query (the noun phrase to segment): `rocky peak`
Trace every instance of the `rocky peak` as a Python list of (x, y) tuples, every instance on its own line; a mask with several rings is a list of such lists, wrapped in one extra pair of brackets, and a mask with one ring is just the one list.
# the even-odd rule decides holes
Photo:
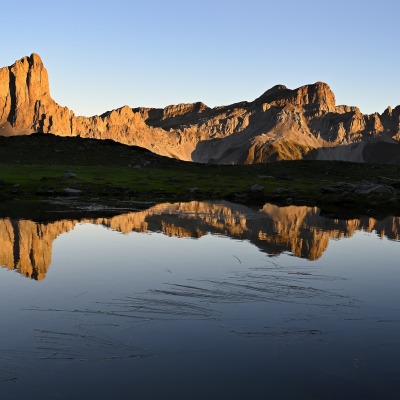
[(292, 92), (290, 89), (289, 89), (284, 85), (278, 84), (269, 89), (265, 92), (258, 98), (254, 101), (256, 104), (273, 103), (289, 98)]
[(203, 111), (208, 109), (208, 108), (204, 103), (200, 102), (195, 102), (197, 103), (183, 103), (176, 105), (172, 105), (168, 106), (163, 109), (163, 119), (171, 118), (190, 113), (200, 113)]
[(312, 105), (324, 111), (328, 111), (332, 112), (335, 111), (336, 101), (334, 93), (330, 89), (329, 85), (323, 82), (316, 82), (315, 84), (303, 86), (299, 88), (294, 90), (295, 94), (295, 101), (296, 105), (308, 106)]
[(351, 113), (360, 115), (361, 114), (362, 114), (360, 109), (358, 107), (352, 106), (343, 105), (339, 105), (335, 107), (335, 112), (339, 114)]
[(43, 63), (41, 58), (38, 54), (34, 53), (33, 53), (28, 57), (26, 57), (31, 64), (34, 65), (34, 64), (43, 66)]
[(36, 54), (32, 54), (31, 56), (22, 58), (9, 67), (0, 68), (0, 117), (1, 121), (7, 121), (16, 127), (29, 130), (32, 126), (32, 117), (35, 113), (35, 109), (38, 103), (51, 100), (47, 70), (46, 70), (40, 57)]
[(385, 109), (384, 114), (385, 115), (392, 116), (392, 113), (393, 111), (391, 106), (389, 106)]
[(28, 57), (24, 57), (13, 64), (10, 68), (10, 75), (11, 83), (14, 80), (15, 89), (19, 102), (22, 103), (26, 102), (33, 103), (45, 97), (49, 97), (50, 93), (48, 77), (48, 74), (39, 55), (34, 53)]
[(283, 107), (290, 105), (327, 111), (335, 112), (335, 104), (336, 102), (334, 94), (326, 83), (322, 82), (317, 82), (314, 84), (302, 86), (296, 89), (292, 90), (283, 85), (277, 85), (268, 90), (261, 96), (255, 100), (256, 104), (270, 103), (272, 105), (279, 107)]
[(278, 84), (267, 90), (262, 96), (263, 98), (263, 96), (267, 97), (268, 96), (272, 96), (276, 95), (280, 92), (289, 90), (288, 89), (285, 85)]

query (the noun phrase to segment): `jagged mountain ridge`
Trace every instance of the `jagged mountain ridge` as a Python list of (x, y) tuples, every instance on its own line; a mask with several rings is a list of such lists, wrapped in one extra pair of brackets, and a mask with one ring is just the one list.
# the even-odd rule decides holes
[(143, 147), (157, 154), (189, 161), (223, 163), (249, 163), (265, 162), (283, 159), (325, 159), (366, 162), (400, 163), (400, 105), (393, 109), (389, 107), (381, 114), (364, 115), (357, 107), (336, 106), (334, 94), (326, 83), (320, 82), (291, 90), (282, 85), (275, 86), (253, 101), (211, 108), (202, 103), (171, 105), (163, 109), (123, 107), (98, 116), (88, 117), (77, 116), (70, 110), (57, 104), (50, 96), (48, 73), (37, 53), (17, 61), (11, 66), (0, 69), (0, 136), (27, 134), (38, 132), (51, 133), (62, 136), (77, 136), (100, 139), (111, 139), (125, 144)]

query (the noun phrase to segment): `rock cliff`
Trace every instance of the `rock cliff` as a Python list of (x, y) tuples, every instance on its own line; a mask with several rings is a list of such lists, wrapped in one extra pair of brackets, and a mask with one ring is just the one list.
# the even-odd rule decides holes
[(313, 260), (320, 258), (326, 249), (331, 238), (338, 239), (351, 236), (358, 230), (370, 232), (375, 231), (378, 235), (394, 240), (400, 240), (400, 217), (389, 217), (379, 220), (367, 217), (346, 220), (330, 219), (320, 215), (319, 209), (305, 206), (299, 207), (292, 206), (280, 207), (267, 203), (260, 211), (241, 205), (225, 202), (218, 203), (193, 201), (185, 203), (169, 203), (159, 204), (146, 210), (104, 218), (73, 220), (62, 220), (45, 223), (39, 223), (27, 220), (0, 219), (0, 265), (11, 270), (15, 269), (25, 276), (38, 280), (44, 279), (51, 263), (52, 243), (58, 236), (71, 230), (79, 223), (89, 223), (105, 226), (110, 229), (127, 234), (131, 232), (161, 232), (167, 236), (199, 238), (209, 233), (242, 240), (248, 240), (264, 252), (274, 255), (289, 251), (297, 256)]
[(207, 163), (255, 163), (286, 159), (329, 159), (364, 162), (400, 163), (400, 106), (386, 109), (383, 114), (363, 115), (357, 107), (336, 106), (334, 94), (326, 83), (319, 82), (292, 90), (282, 85), (275, 86), (253, 101), (211, 108), (202, 103), (172, 105), (161, 109), (123, 107), (98, 116), (88, 117), (77, 116), (67, 108), (59, 105), (51, 98), (47, 71), (38, 55), (33, 54), (18, 61), (11, 66), (0, 69), (0, 135), (16, 135), (37, 132), (51, 133), (62, 136), (77, 136), (101, 139), (111, 139), (122, 143), (146, 148), (160, 155), (191, 161)]

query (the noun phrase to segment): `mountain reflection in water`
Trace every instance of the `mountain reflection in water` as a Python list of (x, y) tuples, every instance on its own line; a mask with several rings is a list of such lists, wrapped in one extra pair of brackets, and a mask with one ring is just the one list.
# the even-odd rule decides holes
[(320, 215), (319, 209), (315, 207), (299, 206), (280, 207), (267, 203), (260, 210), (228, 202), (205, 202), (193, 201), (182, 203), (162, 203), (143, 211), (132, 212), (105, 218), (85, 218), (69, 220), (59, 220), (48, 222), (37, 222), (29, 220), (18, 220), (7, 218), (0, 219), (0, 265), (11, 270), (18, 270), (21, 274), (36, 280), (44, 279), (51, 263), (53, 241), (60, 235), (73, 229), (78, 223), (102, 225), (110, 229), (126, 234), (133, 232), (160, 232), (169, 236), (192, 238), (199, 238), (208, 233), (227, 236), (231, 238), (250, 241), (262, 251), (272, 255), (278, 255), (284, 252), (290, 252), (299, 257), (314, 260), (320, 258), (328, 246), (329, 239), (339, 239), (352, 236), (358, 230), (370, 232), (375, 231), (379, 236), (394, 240), (400, 240), (400, 217), (388, 216), (380, 221), (366, 216), (359, 219), (331, 219)]

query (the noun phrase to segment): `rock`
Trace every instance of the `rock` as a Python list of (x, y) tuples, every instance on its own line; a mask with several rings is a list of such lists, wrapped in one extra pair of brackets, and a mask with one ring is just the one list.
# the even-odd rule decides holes
[(391, 186), (395, 188), (400, 188), (400, 179), (394, 179), (380, 176), (380, 177), (377, 178), (378, 182), (378, 183)]
[(334, 184), (321, 188), (322, 193), (350, 194), (364, 195), (373, 194), (391, 194), (395, 192), (395, 189), (391, 186), (379, 184), (373, 182), (369, 182), (347, 183), (340, 182), (335, 184)]
[(360, 184), (355, 188), (354, 192), (357, 194), (391, 194), (395, 192), (395, 190), (393, 187), (385, 185), (372, 183), (373, 182), (368, 182)]
[(352, 184), (348, 183), (339, 182), (339, 183), (332, 184), (321, 188), (321, 192), (325, 194), (340, 193), (349, 193), (353, 191), (354, 190), (354, 186)]
[(260, 192), (264, 191), (264, 187), (260, 185), (256, 184), (254, 184), (250, 187), (250, 191), (254, 193), (259, 192)]
[(76, 178), (77, 176), (74, 172), (70, 171), (66, 172), (63, 176), (64, 179)]
[(278, 194), (289, 193), (293, 193), (294, 191), (293, 189), (289, 188), (279, 188), (275, 190), (275, 193)]
[(64, 192), (64, 194), (73, 196), (77, 196), (81, 195), (82, 191), (77, 189), (71, 188), (65, 188), (63, 192)]
[[(354, 161), (383, 162), (400, 163), (399, 130), (400, 107), (388, 109), (382, 114), (363, 115), (357, 107), (336, 106), (335, 96), (328, 85), (322, 82), (302, 86), (293, 90), (281, 85), (275, 86), (253, 101), (246, 101), (211, 109), (202, 103), (170, 105), (163, 109), (137, 108), (133, 109), (127, 106), (91, 117), (78, 117), (66, 107), (60, 106), (51, 98), (47, 71), (40, 57), (36, 53), (16, 61), (12, 66), (0, 68), (0, 127), (7, 125), (7, 129), (0, 129), (0, 135), (16, 135), (36, 132), (53, 133), (62, 136), (78, 136), (85, 138), (110, 139), (124, 144), (140, 146), (158, 154), (183, 160), (219, 164), (256, 163), (289, 159), (315, 158)], [(376, 149), (379, 144), (383, 150), (370, 151), (371, 146)], [(392, 156), (387, 158), (388, 145)]]

